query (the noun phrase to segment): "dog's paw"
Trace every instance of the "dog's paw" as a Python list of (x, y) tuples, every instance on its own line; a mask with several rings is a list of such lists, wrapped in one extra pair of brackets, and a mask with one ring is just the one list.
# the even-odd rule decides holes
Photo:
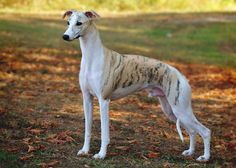
[(194, 151), (189, 149), (182, 152), (183, 157), (184, 156), (191, 156), (194, 152)]
[(78, 151), (77, 155), (79, 156), (84, 155), (88, 155), (89, 150), (82, 149)]
[(203, 155), (199, 157), (196, 159), (196, 160), (200, 162), (207, 162), (209, 160), (210, 156), (207, 156)]
[(100, 152), (96, 154), (92, 157), (95, 159), (104, 159), (106, 155), (106, 154)]

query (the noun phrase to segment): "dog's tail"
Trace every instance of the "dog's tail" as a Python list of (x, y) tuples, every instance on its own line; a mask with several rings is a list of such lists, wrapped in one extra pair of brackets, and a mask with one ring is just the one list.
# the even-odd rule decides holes
[(183, 144), (184, 140), (183, 136), (180, 126), (180, 122), (179, 118), (177, 118), (176, 125), (177, 131), (182, 142)]

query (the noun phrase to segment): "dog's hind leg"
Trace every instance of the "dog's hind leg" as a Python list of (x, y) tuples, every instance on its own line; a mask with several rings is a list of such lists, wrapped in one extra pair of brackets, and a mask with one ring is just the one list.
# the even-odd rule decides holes
[(167, 96), (162, 96), (158, 97), (158, 98), (161, 105), (161, 107), (165, 115), (172, 121), (176, 122), (177, 120), (176, 116), (175, 116), (169, 103), (166, 97)]
[(195, 130), (189, 128), (183, 124), (182, 125), (186, 130), (189, 135), (190, 139), (190, 142), (189, 149), (188, 149), (184, 151), (183, 151), (182, 155), (186, 156), (190, 156), (194, 153), (196, 144), (196, 131), (193, 131)]
[(202, 138), (204, 142), (204, 154), (196, 159), (198, 160), (196, 161), (203, 161), (201, 162), (208, 161), (210, 157), (210, 146), (211, 132), (208, 128), (203, 125), (197, 120), (195, 120), (194, 124), (193, 124), (195, 129), (200, 135)]
[[(189, 156), (193, 154), (195, 150), (196, 138), (196, 131), (193, 131), (195, 130), (189, 128), (182, 123), (180, 121), (180, 123), (186, 130), (189, 135), (190, 139), (190, 144), (189, 149), (184, 151), (182, 154), (185, 156)], [(177, 119), (173, 112), (171, 107), (168, 101), (164, 95), (163, 97), (159, 97), (159, 99), (162, 109), (166, 115), (169, 119), (175, 122), (177, 122)]]
[(196, 118), (192, 112), (192, 109), (190, 105), (188, 108), (179, 108), (179, 106), (174, 108), (173, 107), (173, 112), (180, 120), (180, 121), (182, 124), (186, 129), (190, 136), (190, 146), (189, 150), (184, 151), (183, 154), (184, 155), (189, 155), (194, 151), (195, 145), (195, 139), (196, 133), (200, 134), (201, 138), (202, 137), (204, 144), (204, 155), (200, 156), (197, 160), (198, 161), (208, 161), (210, 157), (210, 130), (201, 124)]
[(179, 135), (182, 142), (184, 142), (184, 140), (180, 127), (180, 122), (174, 114), (170, 105), (166, 97), (167, 96), (160, 96), (162, 97), (158, 97), (159, 101), (161, 105), (161, 107), (164, 113), (171, 121), (176, 122), (176, 127)]

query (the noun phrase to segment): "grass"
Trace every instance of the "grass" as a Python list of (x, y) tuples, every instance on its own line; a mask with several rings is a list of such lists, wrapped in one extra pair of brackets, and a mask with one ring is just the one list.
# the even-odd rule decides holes
[(18, 158), (19, 156), (15, 154), (13, 154), (0, 150), (0, 164), (1, 168), (20, 168), (22, 165), (19, 163)]
[[(186, 158), (180, 155), (183, 150), (187, 148), (187, 143), (182, 145), (175, 130), (175, 124), (169, 121), (161, 111), (157, 98), (147, 98), (144, 92), (134, 94), (125, 98), (111, 103), (110, 111), (111, 123), (111, 143), (108, 149), (108, 156), (104, 161), (91, 160), (92, 154), (97, 153), (100, 145), (100, 124), (97, 99), (94, 104), (94, 118), (91, 154), (85, 157), (77, 157), (76, 153), (83, 143), (84, 127), (82, 100), (82, 94), (78, 86), (78, 74), (81, 54), (78, 41), (68, 43), (63, 41), (61, 37), (66, 28), (66, 24), (59, 15), (28, 15), (0, 14), (0, 115), (1, 119), (0, 126), (0, 167), (40, 167), (41, 163), (47, 164), (55, 160), (60, 162), (53, 167), (228, 167), (233, 166), (235, 158), (232, 154), (235, 136), (234, 135), (235, 123), (233, 117), (235, 113), (235, 69), (236, 65), (235, 58), (236, 32), (235, 13), (191, 13), (181, 14), (166, 13), (162, 14), (116, 15), (110, 15), (97, 22), (103, 42), (107, 47), (122, 53), (130, 53), (144, 55), (166, 61), (180, 69), (188, 78), (193, 89), (193, 108), (196, 115), (204, 125), (208, 126), (212, 131), (212, 159), (207, 163), (199, 163), (194, 160), (202, 153), (202, 142), (197, 138), (198, 144), (196, 154), (192, 157)], [(31, 128), (43, 131), (37, 134), (30, 132)], [(28, 145), (32, 146), (37, 150), (28, 152)], [(32, 155), (27, 161), (19, 158)], [(54, 141), (49, 141), (52, 135), (57, 135)], [(68, 131), (69, 140), (62, 136)], [(149, 152), (155, 152), (154, 158)], [(70, 142), (70, 137), (75, 140)], [(28, 142), (24, 139), (30, 139)]]
[(236, 63), (235, 56), (235, 51), (227, 51), (223, 49), (228, 45), (234, 45), (236, 44), (235, 31), (235, 23), (221, 24), (223, 23), (211, 23), (209, 24), (189, 25), (183, 24), (175, 26), (162, 26), (155, 29), (149, 31), (148, 34), (152, 39), (156, 41), (158, 48), (161, 48), (161, 50), (157, 50), (157, 55), (164, 55), (168, 58), (176, 57), (174, 58), (183, 62), (193, 63), (197, 63), (214, 64), (224, 66), (230, 66), (235, 67)]
[[(188, 18), (184, 18), (184, 15), (178, 14), (167, 22), (160, 20), (160, 17), (165, 19), (165, 15), (158, 14), (156, 15), (133, 16), (109, 19), (105, 18), (97, 22), (98, 26), (101, 31), (103, 42), (110, 48), (122, 52), (138, 54), (171, 61), (179, 61), (189, 63), (199, 63), (233, 67), (236, 67), (235, 52), (233, 48), (236, 44), (236, 24), (233, 22), (228, 22), (227, 19), (230, 19), (230, 15), (224, 15), (225, 22), (217, 21), (212, 22), (207, 20), (211, 18), (209, 17), (197, 19), (198, 14), (193, 14)], [(2, 48), (5, 48), (13, 46), (24, 49), (37, 48), (52, 48), (57, 50), (61, 53), (66, 54), (65, 50), (71, 50), (76, 54), (79, 52), (78, 47), (79, 44), (74, 41), (72, 45), (64, 42), (61, 37), (66, 28), (64, 21), (60, 20), (60, 16), (55, 16), (52, 18), (46, 18), (28, 17), (8, 20), (5, 18), (1, 18), (0, 33), (0, 44)], [(43, 70), (42, 73), (47, 73), (47, 70)], [(175, 23), (169, 23), (172, 19)], [(215, 16), (219, 16), (221, 15), (216, 13)], [(178, 21), (175, 22), (176, 16)], [(124, 36), (127, 31), (128, 35)]]

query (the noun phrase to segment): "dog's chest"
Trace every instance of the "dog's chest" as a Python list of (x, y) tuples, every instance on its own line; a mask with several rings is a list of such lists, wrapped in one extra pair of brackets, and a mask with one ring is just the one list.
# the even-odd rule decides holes
[(95, 72), (92, 71), (92, 72), (86, 69), (81, 69), (79, 76), (80, 84), (81, 88), (84, 89), (85, 89), (90, 92), (93, 96), (97, 96), (97, 95), (99, 91), (100, 86), (101, 88), (100, 84), (101, 76), (99, 71)]

